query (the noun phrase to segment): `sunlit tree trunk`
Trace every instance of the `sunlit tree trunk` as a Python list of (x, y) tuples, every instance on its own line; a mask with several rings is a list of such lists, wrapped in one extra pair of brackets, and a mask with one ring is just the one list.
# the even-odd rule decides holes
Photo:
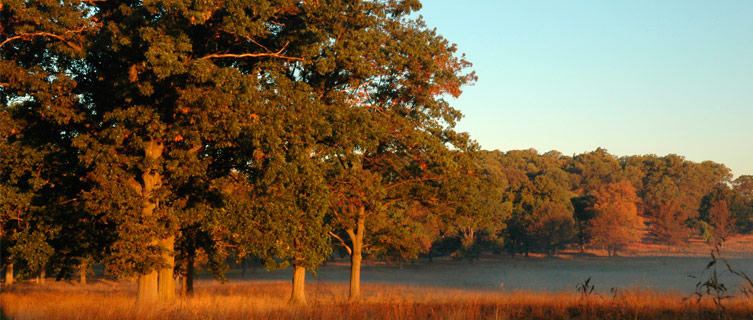
[[(142, 215), (146, 217), (152, 216), (159, 204), (157, 199), (155, 199), (153, 192), (161, 186), (162, 178), (155, 165), (151, 167), (145, 169), (141, 177), (143, 182), (143, 186), (139, 186), (137, 182), (134, 182), (134, 189), (141, 194), (142, 200)], [(137, 300), (138, 303), (146, 303), (155, 301), (162, 296), (160, 293), (159, 277), (160, 273), (157, 269), (145, 274), (139, 275), (138, 279)], [(147, 163), (154, 163), (161, 157), (164, 146), (161, 142), (150, 140), (145, 147), (145, 159)], [(152, 244), (159, 244), (156, 238)], [(171, 255), (172, 250), (168, 251)]]
[(14, 277), (13, 273), (14, 271), (14, 267), (13, 263), (10, 263), (6, 265), (5, 272), (5, 285), (12, 285), (14, 282)]
[(173, 254), (174, 248), (174, 237), (167, 238), (160, 241), (163, 247), (167, 249), (162, 255), (163, 260), (166, 264), (166, 266), (159, 270), (158, 287), (158, 294), (161, 301), (170, 301), (175, 299), (175, 281), (173, 273), (174, 273), (174, 258)]
[(352, 242), (350, 286), (349, 297), (349, 301), (356, 301), (360, 299), (360, 274), (362, 258), (363, 239), (365, 230), (365, 207), (358, 207), (356, 228), (355, 230), (351, 228), (346, 230)]
[(291, 296), (288, 303), (295, 305), (305, 305), (306, 301), (304, 288), (305, 280), (305, 267), (295, 264), (293, 266), (294, 271), (292, 284), (293, 286)]
[(78, 271), (79, 275), (79, 284), (82, 285), (86, 285), (87, 281), (88, 265), (87, 263), (81, 263), (83, 264), (79, 265)]
[(144, 275), (139, 275), (138, 278), (137, 301), (139, 304), (150, 303), (157, 301), (158, 295), (158, 271), (153, 271)]

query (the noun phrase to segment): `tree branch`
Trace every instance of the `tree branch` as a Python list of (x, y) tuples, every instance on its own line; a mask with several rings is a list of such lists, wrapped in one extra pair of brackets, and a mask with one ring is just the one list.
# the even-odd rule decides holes
[[(39, 32), (26, 33), (11, 37), (8, 38), (1, 43), (0, 44), (0, 49), (6, 44), (12, 41), (22, 39), (27, 39), (35, 37), (48, 37), (56, 39), (63, 42), (70, 47), (77, 51), (81, 51), (82, 49), (81, 47), (71, 42), (63, 37), (63, 36), (43, 31), (37, 31)], [(69, 30), (65, 32), (65, 34), (74, 33), (79, 33), (83, 32), (86, 28), (86, 26), (82, 26), (82, 27), (76, 30)]]
[(287, 56), (282, 54), (289, 44), (289, 42), (283, 46), (283, 48), (276, 52), (254, 53), (232, 54), (225, 54), (217, 53), (208, 55), (199, 59), (202, 60), (216, 58), (230, 58), (263, 57), (267, 57), (283, 59), (287, 60), (300, 61), (306, 61), (306, 59), (304, 58)]
[(352, 255), (352, 251), (351, 249), (345, 242), (342, 238), (338, 236), (334, 233), (330, 231), (328, 233), (335, 238), (340, 241), (340, 245), (346, 248), (347, 251), (349, 255)]

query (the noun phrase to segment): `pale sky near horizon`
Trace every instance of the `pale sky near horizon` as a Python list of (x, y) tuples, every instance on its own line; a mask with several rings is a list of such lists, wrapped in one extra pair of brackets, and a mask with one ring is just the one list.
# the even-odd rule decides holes
[(591, 151), (601, 146), (616, 156), (644, 154), (666, 155), (674, 153), (696, 162), (710, 160), (725, 164), (736, 176), (753, 173), (753, 0), (697, 1), (692, 0), (580, 1), (476, 0), (472, 1), (424, 0), (421, 13), (428, 26), (458, 46), (458, 52), (466, 54), (479, 78), (474, 86), (466, 87), (462, 96), (450, 103), (465, 114), (456, 129), (466, 131), (486, 149), (512, 150), (534, 148), (541, 152), (556, 150), (568, 155)]

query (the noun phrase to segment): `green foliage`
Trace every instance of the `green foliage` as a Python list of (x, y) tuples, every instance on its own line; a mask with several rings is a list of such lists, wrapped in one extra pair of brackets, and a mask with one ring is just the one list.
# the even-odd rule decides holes
[[(453, 130), (461, 115), (449, 102), (477, 78), (457, 48), (411, 13), (421, 7), (419, 1), (241, 2), (168, 0), (164, 1), (72, 1), (42, 2), (4, 1), (0, 10), (0, 122), (0, 232), (3, 264), (18, 263), (27, 276), (51, 265), (65, 277), (82, 265), (105, 263), (109, 273), (125, 278), (167, 266), (169, 256), (176, 256), (179, 270), (199, 256), (214, 275), (222, 280), (228, 255), (261, 257), (271, 269), (294, 264), (313, 270), (331, 254), (331, 232), (346, 246), (365, 245), (364, 254), (392, 261), (411, 260), (431, 250), (469, 259), (504, 244), (514, 252), (553, 252), (568, 245), (576, 234), (581, 246), (592, 236), (586, 228), (596, 217), (595, 202), (588, 195), (618, 181), (630, 180), (641, 200), (635, 211), (650, 218), (658, 240), (678, 244), (690, 233), (686, 225), (698, 218), (709, 223), (711, 203), (724, 199), (741, 232), (753, 231), (753, 179), (744, 175), (731, 183), (728, 168), (712, 162), (694, 163), (676, 155), (615, 158), (602, 148), (570, 158), (554, 150), (540, 155), (536, 150), (482, 151), (467, 135)], [(161, 241), (175, 238), (175, 249)]]
[(16, 267), (19, 271), (18, 277), (22, 279), (30, 278), (37, 275), (45, 268), (47, 263), (55, 250), (48, 244), (46, 235), (40, 231), (33, 231), (25, 230), (20, 233), (16, 233), (9, 239), (14, 245), (8, 249), (9, 257), (10, 261), (16, 261), (21, 262)]

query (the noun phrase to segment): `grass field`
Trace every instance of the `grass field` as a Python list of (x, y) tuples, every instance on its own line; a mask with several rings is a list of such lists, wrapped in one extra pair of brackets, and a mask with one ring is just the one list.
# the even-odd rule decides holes
[(546, 319), (705, 319), (723, 317), (742, 319), (753, 317), (753, 301), (740, 299), (724, 301), (725, 309), (718, 309), (709, 299), (698, 303), (694, 300), (684, 300), (681, 295), (648, 290), (633, 289), (620, 291), (613, 295), (593, 295), (588, 297), (575, 293), (513, 292), (509, 293), (417, 286), (370, 284), (364, 286), (363, 302), (352, 304), (346, 302), (347, 285), (315, 283), (308, 286), (309, 305), (301, 307), (289, 307), (286, 302), (289, 286), (288, 282), (245, 282), (220, 285), (207, 280), (198, 283), (195, 295), (189, 298), (180, 298), (173, 304), (135, 307), (134, 300), (135, 286), (127, 283), (103, 283), (81, 286), (59, 283), (40, 285), (20, 285), (0, 295), (3, 313), (10, 319), (430, 319), (512, 319), (523, 318)]
[[(3, 315), (11, 319), (403, 319), (407, 318), (456, 319), (514, 319), (518, 318), (551, 319), (707, 319), (719, 318), (753, 319), (753, 297), (745, 297), (734, 292), (737, 279), (730, 277), (721, 278), (737, 297), (724, 300), (720, 307), (708, 297), (699, 302), (690, 298), (697, 280), (688, 278), (686, 272), (699, 275), (709, 260), (701, 257), (623, 257), (613, 258), (593, 257), (527, 258), (490, 258), (470, 263), (439, 261), (400, 266), (369, 264), (364, 267), (363, 301), (353, 304), (347, 302), (347, 265), (341, 261), (327, 264), (319, 272), (317, 277), (307, 276), (308, 307), (291, 307), (287, 303), (290, 287), (288, 271), (267, 272), (259, 269), (242, 280), (238, 270), (231, 272), (230, 283), (222, 284), (206, 279), (198, 280), (194, 297), (182, 297), (168, 305), (161, 304), (136, 307), (135, 302), (135, 284), (100, 279), (86, 286), (48, 280), (45, 284), (24, 283), (3, 289), (0, 300)], [(738, 258), (729, 260), (736, 268), (749, 274), (753, 271), (753, 259)], [(575, 290), (589, 275), (595, 287), (593, 294), (587, 296)]]

